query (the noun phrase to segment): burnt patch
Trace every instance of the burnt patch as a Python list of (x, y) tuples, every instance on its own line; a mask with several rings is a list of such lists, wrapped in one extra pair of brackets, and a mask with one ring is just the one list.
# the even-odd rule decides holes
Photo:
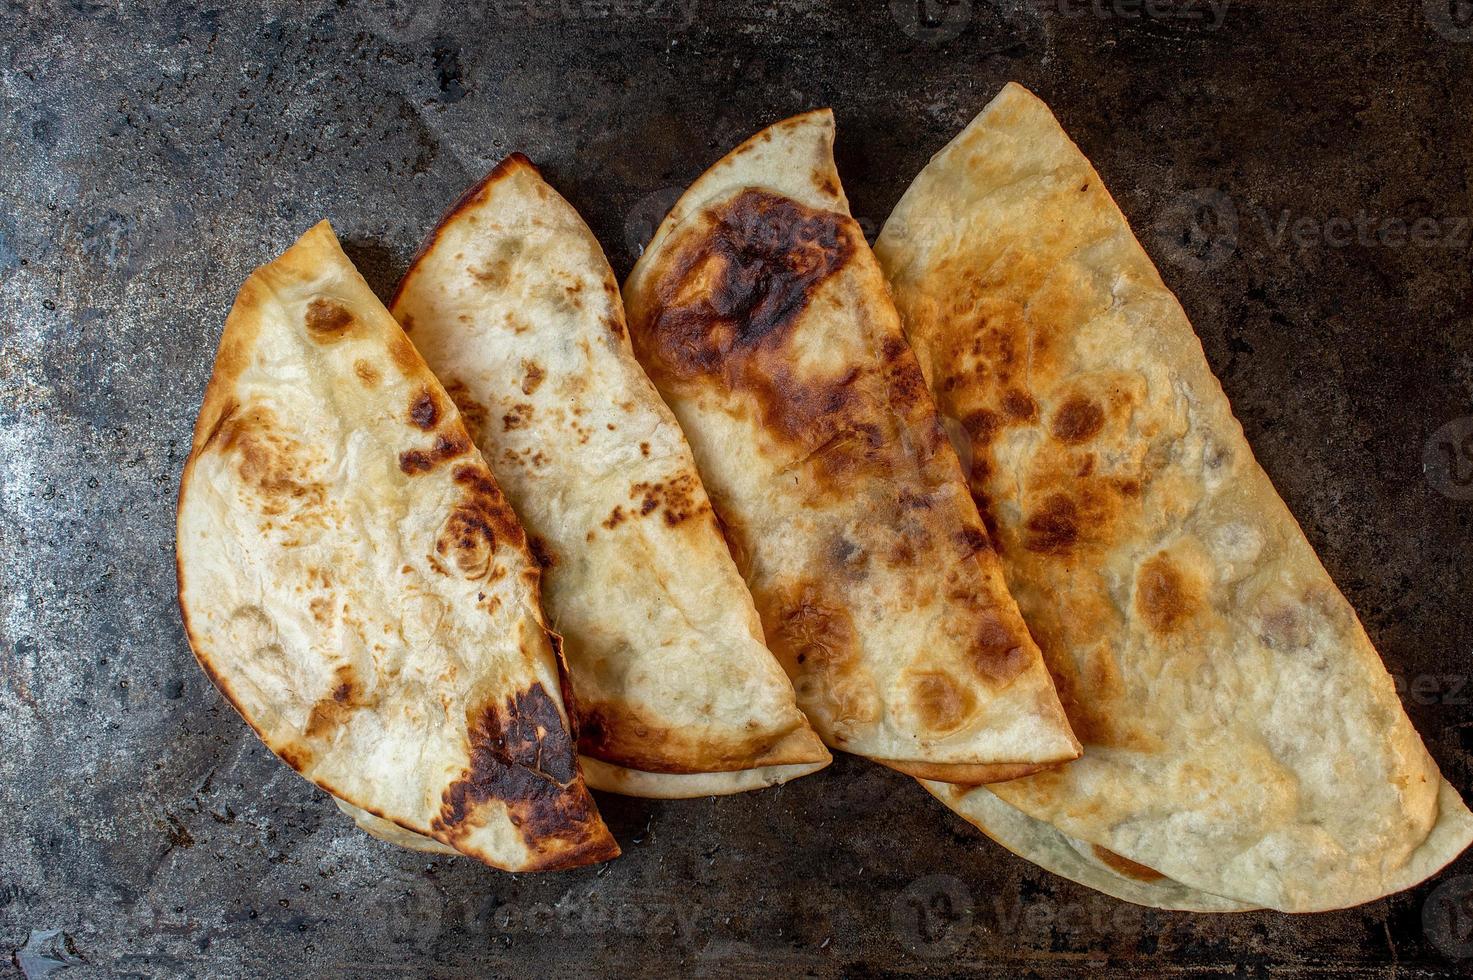
[(464, 465), (454, 470), (453, 479), (462, 488), (462, 496), (452, 510), (436, 540), (435, 554), (451, 561), (466, 579), (497, 578), (499, 569), (494, 560), (498, 545), (503, 542), (516, 549), (525, 544), (524, 532), (489, 473), (472, 466)]
[(680, 378), (720, 372), (723, 365), (765, 343), (777, 343), (808, 304), (817, 288), (851, 259), (856, 246), (848, 220), (834, 213), (810, 209), (785, 197), (758, 190), (747, 190), (714, 210), (707, 218), (710, 227), (681, 255), (659, 285), (656, 310), (648, 327), (664, 368)]
[(1067, 399), (1055, 414), (1050, 429), (1054, 438), (1065, 444), (1079, 444), (1092, 438), (1100, 432), (1104, 425), (1105, 415), (1100, 405), (1085, 396), (1075, 395)]
[(470, 757), (468, 769), (444, 791), (439, 814), (432, 820), (432, 828), (455, 840), (473, 830), (475, 810), (494, 800), (506, 806), (510, 820), (535, 854), (566, 851), (568, 844), (605, 836), (591, 799), (578, 776), (572, 740), (554, 700), (538, 682), (526, 690), (507, 697), (503, 704), (489, 703), (478, 711), (469, 731)]
[(433, 447), (428, 450), (409, 450), (400, 453), (398, 460), (400, 469), (406, 474), (415, 475), (428, 472), (441, 463), (463, 455), (471, 449), (467, 441), (442, 434), (437, 438)]
[(1037, 404), (1031, 396), (1020, 390), (1014, 389), (1009, 391), (1003, 396), (1002, 407), (1008, 417), (1016, 422), (1023, 422), (1033, 420), (1037, 415)]
[(995, 412), (987, 409), (979, 409), (966, 415), (961, 421), (962, 426), (976, 445), (984, 447), (991, 443), (1003, 426), (1002, 418)]
[(557, 565), (556, 557), (545, 540), (538, 536), (532, 535), (528, 537), (528, 546), (535, 562), (545, 572)]
[(693, 473), (681, 472), (662, 481), (634, 483), (630, 489), (630, 499), (635, 502), (630, 515), (647, 516), (659, 510), (666, 524), (672, 527), (709, 510), (709, 506), (698, 498), (699, 482)]
[(421, 388), (409, 406), (409, 419), (412, 424), (423, 431), (431, 431), (437, 426), (441, 417), (441, 408), (434, 393), (427, 388)]
[(1078, 541), (1080, 534), (1078, 507), (1072, 499), (1062, 494), (1054, 493), (1045, 499), (1041, 508), (1028, 517), (1024, 525), (1024, 548), (1033, 552), (1060, 556), (1068, 554)]

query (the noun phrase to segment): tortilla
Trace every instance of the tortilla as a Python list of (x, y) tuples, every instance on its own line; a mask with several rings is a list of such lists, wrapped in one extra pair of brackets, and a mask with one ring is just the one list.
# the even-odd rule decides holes
[(1070, 838), (1048, 824), (1033, 819), (998, 799), (987, 787), (964, 787), (942, 782), (920, 780), (928, 792), (1002, 846), (1048, 871), (1124, 901), (1156, 908), (1202, 912), (1227, 912), (1251, 910), (1256, 907), (1192, 889), (1103, 849)]
[(177, 549), (180, 603), (189, 640), (203, 669), (274, 753), (322, 789), (383, 820), (506, 870), (551, 870), (607, 860), (619, 852), (579, 774), (565, 708), (558, 654), (538, 611), (538, 574), (521, 530), (445, 392), (340, 248), (326, 221), (246, 281), (228, 318), (180, 489)]
[[(1393, 684), (1363, 628), (1252, 453), (1188, 321), (1089, 163), (1037, 98), (1011, 84), (918, 177), (889, 218), (876, 246), (908, 333), (943, 413), (958, 420), (972, 459), (971, 485), (1024, 616), (1043, 651), (1086, 754), (1067, 767), (988, 787), (991, 795), (1030, 818), (1202, 893), (1291, 912), (1354, 906), (1416, 883), (1454, 858), (1473, 839), (1473, 816), (1443, 779), (1399, 703)], [(997, 833), (1009, 848), (1049, 865), (1037, 833)], [(946, 801), (970, 819), (992, 804), (980, 793)]]
[[(584, 767), (591, 787), (641, 795), (685, 796), (759, 786), (819, 770), (832, 758), (797, 707), (791, 683), (765, 645), (750, 594), (730, 557), (680, 428), (633, 357), (616, 280), (597, 241), (572, 206), (551, 189), (527, 159), (515, 154), (500, 165), (449, 212), (407, 274), (391, 307), (425, 359), (445, 384), (530, 537), (543, 571), (543, 607), (563, 642), (574, 688), (580, 753), (603, 764)], [(714, 779), (705, 776), (757, 770), (764, 775)]]
[(1009, 594), (960, 470), (862, 233), (851, 217), (832, 159), (833, 114), (823, 109), (783, 121), (754, 136), (701, 176), (678, 201), (626, 282), (625, 297), (635, 350), (682, 426), (735, 556), (757, 603), (769, 644), (792, 677), (800, 705), (828, 744), (914, 774), (978, 781), (1075, 758), (1079, 752), (1040, 657)]

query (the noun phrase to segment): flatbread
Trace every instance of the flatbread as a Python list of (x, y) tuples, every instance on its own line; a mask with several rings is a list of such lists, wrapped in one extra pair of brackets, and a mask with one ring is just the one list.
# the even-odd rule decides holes
[(1051, 765), (1076, 757), (1078, 751), (1036, 647), (1008, 593), (959, 467), (862, 233), (851, 217), (832, 159), (833, 114), (823, 109), (783, 121), (756, 135), (708, 170), (678, 201), (626, 282), (625, 297), (635, 350), (686, 433), (737, 562), (755, 597), (770, 646), (793, 679), (800, 705), (827, 743), (914, 774), (982, 780), (1020, 765)]
[(987, 787), (965, 787), (947, 783), (923, 780), (919, 781), (928, 792), (1003, 847), (1053, 873), (1124, 901), (1162, 909), (1202, 912), (1228, 912), (1252, 910), (1254, 906), (1192, 889), (1145, 867), (1093, 845), (1066, 836), (1051, 825), (1033, 819), (997, 798)]
[[(1088, 162), (1037, 98), (1011, 84), (915, 179), (875, 245), (912, 343), (943, 413), (958, 420), (972, 461), (970, 486), (989, 525), (1011, 588), (1046, 658), (1085, 754), (1070, 766), (988, 787), (993, 797), (1065, 835), (1154, 870), (1195, 891), (1290, 912), (1353, 906), (1412, 885), (1453, 859), (1473, 838), (1473, 817), (1444, 779), (1413, 728), (1368, 637), (1252, 453), (1189, 323)], [(1050, 860), (1038, 835), (1020, 834), (1004, 842), (1047, 866)], [(981, 795), (947, 801), (970, 819), (991, 805)]]
[[(445, 217), (407, 274), (391, 307), (418, 349), (447, 387), (531, 539), (543, 571), (543, 608), (562, 638), (576, 696), (580, 753), (603, 764), (584, 768), (593, 788), (661, 796), (708, 795), (714, 786), (758, 786), (815, 771), (830, 763), (830, 755), (796, 705), (792, 684), (766, 647), (752, 600), (724, 542), (685, 439), (630, 349), (618, 287), (599, 244), (572, 206), (554, 191), (523, 156), (506, 159)], [(717, 780), (693, 777), (760, 770), (766, 775)]]
[(180, 490), (177, 549), (181, 609), (191, 644), (203, 669), (274, 752), (319, 787), (377, 818), (507, 870), (551, 870), (607, 860), (619, 852), (579, 774), (565, 709), (558, 656), (538, 609), (538, 573), (521, 530), (445, 392), (342, 251), (326, 221), (246, 281), (228, 318)]

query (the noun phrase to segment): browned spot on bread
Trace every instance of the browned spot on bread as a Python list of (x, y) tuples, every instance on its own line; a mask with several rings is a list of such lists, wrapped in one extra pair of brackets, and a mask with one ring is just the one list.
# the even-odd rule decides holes
[(407, 373), (413, 374), (423, 369), (422, 362), (417, 351), (407, 337), (401, 331), (390, 339), (388, 346), (391, 358), (398, 367)]
[(534, 408), (530, 403), (517, 403), (508, 413), (504, 414), (502, 419), (504, 431), (510, 431), (524, 426), (533, 418)]
[(1037, 405), (1033, 398), (1025, 392), (1014, 389), (1009, 391), (1003, 396), (1002, 406), (1007, 415), (1014, 420), (1019, 421), (1031, 420), (1036, 417)]
[(360, 692), (352, 674), (352, 668), (347, 665), (342, 665), (335, 671), (340, 680), (328, 697), (317, 700), (310, 713), (303, 734), (309, 738), (318, 738), (346, 724), (356, 708), (360, 705), (359, 696)]
[(1121, 875), (1136, 880), (1151, 882), (1162, 880), (1166, 876), (1151, 868), (1133, 861), (1115, 852), (1096, 844), (1091, 844), (1092, 851), (1099, 860)]
[(316, 298), (308, 305), (305, 316), (305, 322), (309, 335), (319, 342), (331, 342), (339, 339), (351, 329), (355, 322), (352, 313), (335, 300), (328, 298)]
[(430, 388), (421, 388), (410, 405), (409, 412), (409, 418), (411, 423), (422, 430), (427, 431), (433, 430), (438, 424), (441, 414), (441, 409), (435, 396)]
[(435, 554), (450, 558), (464, 577), (469, 579), (498, 578), (506, 571), (493, 563), (498, 543), (503, 542), (514, 549), (525, 545), (524, 533), (516, 517), (489, 473), (475, 466), (461, 465), (454, 470), (453, 479), (463, 492), (461, 498), (452, 510), (436, 541)]
[(545, 380), (546, 372), (537, 362), (525, 359), (522, 363), (523, 377), (520, 387), (523, 394), (531, 396)]
[(819, 698), (837, 723), (869, 723), (879, 716), (880, 707), (872, 682), (863, 667), (858, 635), (845, 603), (828, 595), (820, 582), (810, 581), (791, 584), (775, 594), (758, 597), (769, 647), (802, 689)]
[(626, 516), (625, 512), (621, 505), (616, 505), (602, 523), (603, 527), (608, 530), (612, 530), (622, 523)]
[(996, 412), (986, 409), (979, 409), (967, 414), (961, 421), (963, 427), (975, 444), (980, 447), (986, 447), (995, 437), (1002, 427), (1002, 421)]
[(964, 557), (969, 557), (988, 550), (990, 546), (988, 534), (982, 529), (973, 527), (965, 527), (954, 533), (954, 539), (962, 551)]
[(693, 472), (681, 472), (657, 482), (637, 482), (630, 487), (630, 499), (637, 502), (637, 512), (641, 517), (660, 510), (666, 524), (673, 527), (698, 514), (706, 512), (710, 507), (703, 501), (698, 502), (699, 481)]
[(269, 409), (259, 407), (246, 412), (232, 414), (221, 423), (211, 437), (214, 446), (222, 453), (237, 455), (237, 472), (244, 485), (251, 490), (262, 513), (268, 516), (279, 516), (291, 511), (298, 514), (324, 506), (327, 501), (327, 487), (315, 477), (307, 450), (287, 434)]
[(1001, 687), (1011, 682), (1028, 667), (1029, 659), (1023, 648), (1026, 638), (1007, 626), (992, 609), (979, 609), (975, 617), (976, 625), (972, 643), (968, 650), (969, 662), (978, 675), (994, 686)]
[(573, 744), (557, 705), (539, 682), (507, 698), (502, 704), (488, 703), (477, 712), (469, 732), (470, 766), (443, 793), (440, 811), (432, 821), (432, 828), (454, 841), (471, 834), (477, 822), (475, 810), (494, 800), (504, 805), (527, 846), (536, 854), (566, 858), (569, 846), (584, 847), (591, 838), (605, 838), (591, 798), (578, 776)]
[(816, 171), (812, 174), (815, 187), (823, 194), (834, 197), (838, 197), (839, 189), (832, 174), (822, 171)]
[(456, 406), (472, 439), (479, 443), (483, 437), (489, 413), (487, 407), (475, 400), (464, 383), (459, 378), (452, 378), (446, 384), (446, 391)]
[(1054, 555), (1065, 555), (1073, 548), (1080, 535), (1078, 507), (1072, 499), (1060, 493), (1054, 493), (1045, 498), (1041, 508), (1028, 517), (1025, 522), (1024, 546), (1030, 551)]
[(603, 322), (606, 328), (613, 337), (623, 337), (625, 333), (625, 325), (621, 316), (615, 315), (608, 315), (603, 318)]
[(545, 540), (538, 536), (532, 535), (528, 537), (528, 546), (534, 560), (543, 571), (553, 568), (557, 564), (556, 557)]
[(960, 684), (947, 673), (940, 671), (927, 671), (916, 675), (910, 679), (910, 690), (919, 719), (926, 729), (937, 734), (948, 734), (961, 728), (977, 711), (976, 697), (968, 686)]
[(375, 387), (381, 379), (381, 375), (371, 362), (363, 359), (355, 361), (354, 370), (355, 374), (365, 387)]
[(437, 439), (433, 447), (428, 450), (410, 450), (399, 453), (399, 466), (404, 473), (412, 475), (427, 472), (442, 462), (455, 458), (469, 451), (470, 447), (467, 442), (456, 437), (446, 436), (442, 434)]
[(1067, 399), (1054, 415), (1050, 430), (1056, 440), (1068, 444), (1077, 444), (1091, 439), (1101, 431), (1105, 418), (1103, 409), (1094, 401), (1083, 395), (1073, 395)]
[(835, 213), (810, 209), (789, 199), (759, 190), (748, 190), (702, 215), (705, 226), (673, 260), (668, 273), (660, 277), (653, 306), (644, 322), (630, 325), (643, 334), (653, 370), (679, 380), (715, 375), (733, 392), (749, 393), (773, 435), (800, 443), (813, 442), (815, 421), (834, 416), (855, 397), (849, 386), (856, 378), (855, 372), (817, 381), (798, 377), (787, 351), (791, 328), (823, 283), (850, 261), (863, 238), (852, 220)]
[(312, 764), (315, 759), (314, 753), (306, 746), (299, 744), (284, 744), (274, 748), (273, 751), (292, 768), (300, 772), (305, 772)]
[(495, 291), (503, 289), (510, 284), (512, 269), (511, 263), (506, 258), (494, 258), (481, 267), (468, 267), (467, 272), (472, 278), (486, 286), (488, 290)]
[(1159, 553), (1143, 564), (1137, 576), (1135, 604), (1137, 610), (1152, 631), (1162, 634), (1175, 632), (1191, 617), (1199, 601), (1191, 584), (1165, 553)]
[(647, 442), (641, 442), (639, 445), (642, 457), (649, 457), (650, 453), (650, 444)]

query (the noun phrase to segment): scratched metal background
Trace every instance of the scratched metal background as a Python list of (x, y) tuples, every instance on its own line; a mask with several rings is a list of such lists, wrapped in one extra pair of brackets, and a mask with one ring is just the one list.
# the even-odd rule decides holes
[(269, 755), (196, 669), (177, 622), (171, 547), (176, 482), (223, 316), (242, 277), (328, 215), (375, 287), (386, 293), (441, 210), (507, 151), (525, 150), (585, 213), (621, 274), (675, 192), (747, 133), (799, 109), (830, 104), (838, 111), (840, 165), (855, 212), (873, 233), (916, 170), (1010, 78), (1035, 87), (1094, 161), (1191, 315), (1254, 447), (1406, 689), (1408, 709), (1452, 782), (1473, 790), (1473, 527), (1473, 300), (1467, 220), (1472, 211), (1473, 10), (1467, 0), (1221, 3), (1154, 0), (908, 0), (842, 9), (800, 0), (751, 5), (689, 0), (507, 0), (358, 7), (331, 0), (220, 0), (204, 8), (107, 0), (0, 1), (0, 736), (0, 968), (36, 976), (570, 975), (1062, 975), (1110, 969), (1165, 974), (1463, 976), (1473, 963), (1473, 859), (1408, 893), (1335, 915), (1214, 917), (1148, 912), (1105, 899), (1004, 854), (898, 774), (850, 759), (782, 789), (731, 799), (660, 803), (605, 797), (600, 803), (627, 853), (599, 870), (520, 878), (395, 850), (357, 835), (326, 800)]

